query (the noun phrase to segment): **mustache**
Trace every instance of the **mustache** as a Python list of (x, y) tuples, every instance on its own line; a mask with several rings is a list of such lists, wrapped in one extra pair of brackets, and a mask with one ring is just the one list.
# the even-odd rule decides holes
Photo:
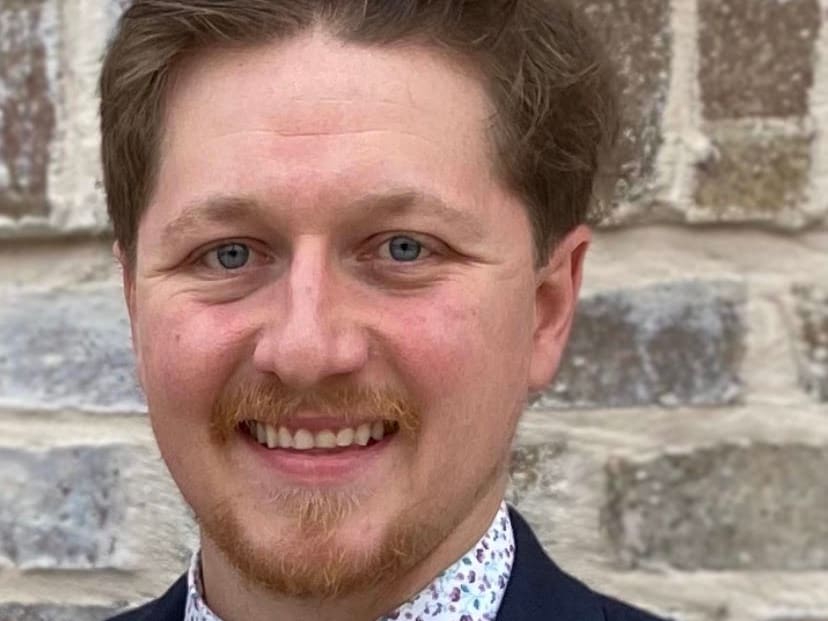
[(259, 381), (248, 380), (227, 385), (216, 400), (212, 409), (210, 419), (210, 431), (213, 438), (220, 443), (228, 442), (242, 423), (253, 420), (276, 427), (280, 426), (301, 411), (308, 411), (317, 415), (339, 419), (343, 427), (354, 426), (362, 422), (382, 420), (397, 423), (401, 432), (410, 435), (416, 435), (420, 428), (421, 417), (419, 408), (413, 399), (403, 392), (386, 387), (368, 387), (349, 384), (340, 384), (321, 386), (311, 390), (299, 391), (289, 388), (277, 380)]

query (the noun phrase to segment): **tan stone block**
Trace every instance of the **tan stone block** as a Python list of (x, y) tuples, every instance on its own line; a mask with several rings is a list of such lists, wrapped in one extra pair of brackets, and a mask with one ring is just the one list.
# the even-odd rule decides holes
[(800, 226), (810, 219), (802, 210), (805, 206), (811, 162), (812, 134), (804, 125), (773, 124), (754, 122), (732, 123), (724, 122), (709, 125), (707, 129), (713, 146), (710, 158), (697, 166), (695, 198), (699, 212), (694, 219), (711, 221), (740, 222), (750, 221), (771, 222), (785, 226)]

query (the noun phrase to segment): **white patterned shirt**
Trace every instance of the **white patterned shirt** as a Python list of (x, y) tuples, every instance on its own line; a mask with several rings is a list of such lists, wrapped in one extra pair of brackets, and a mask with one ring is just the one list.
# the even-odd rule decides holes
[[(507, 505), (503, 501), (489, 529), (473, 548), (438, 576), (427, 587), (395, 610), (381, 617), (378, 621), (494, 621), (504, 595), (511, 572), (515, 549), (513, 532)], [(201, 577), (200, 552), (193, 555), (188, 576), (188, 594), (184, 621), (222, 621), (206, 604)]]

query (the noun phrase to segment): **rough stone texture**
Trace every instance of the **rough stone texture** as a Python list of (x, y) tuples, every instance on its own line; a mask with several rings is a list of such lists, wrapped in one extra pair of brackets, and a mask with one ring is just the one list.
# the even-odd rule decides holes
[(800, 353), (800, 381), (807, 391), (821, 401), (828, 402), (828, 289), (803, 285), (795, 288), (796, 308), (798, 320), (798, 349)]
[(43, 452), (6, 448), (0, 448), (0, 565), (9, 564), (25, 569), (79, 569), (112, 567), (123, 536), (122, 530), (126, 508), (126, 497), (123, 487), (123, 471), (131, 465), (125, 446), (102, 447), (80, 446), (69, 448), (56, 448)]
[[(548, 389), (540, 406), (599, 409), (531, 412), (524, 417), (513, 457), (509, 495), (562, 566), (600, 590), (681, 621), (828, 621), (825, 490), (828, 429), (824, 367), (825, 300), (827, 229), (815, 222), (825, 211), (828, 38), (824, 0), (577, 0), (608, 40), (613, 58), (626, 75), (622, 169), (613, 224), (668, 222), (675, 226), (602, 229), (590, 260), (587, 285), (605, 293), (585, 298), (572, 349), (557, 383)], [(95, 411), (144, 409), (133, 378), (129, 333), (120, 292), (89, 291), (95, 280), (117, 282), (102, 254), (77, 250), (92, 242), (62, 238), (101, 222), (100, 195), (92, 190), (98, 175), (94, 87), (101, 45), (127, 0), (0, 0), (0, 393), (0, 533), (0, 618), (105, 618), (118, 600), (141, 601), (160, 594), (183, 568), (197, 533), (177, 492), (149, 444), (153, 441), (142, 417), (101, 415)], [(716, 222), (814, 224), (813, 229), (785, 236), (755, 226), (716, 226)], [(12, 156), (2, 132), (12, 132), (19, 145)], [(31, 286), (63, 289), (53, 294), (27, 292)], [(792, 297), (791, 284), (810, 284)], [(796, 385), (796, 372), (814, 399)], [(726, 281), (741, 278), (750, 289)], [(108, 507), (103, 529), (95, 527)]]
[(577, 0), (580, 6), (607, 45), (610, 56), (622, 75), (622, 103), (623, 107), (621, 139), (618, 152), (621, 180), (617, 189), (617, 199), (632, 202), (647, 199), (657, 154), (662, 142), (661, 119), (669, 88), (673, 38), (670, 25), (670, 0), (650, 0), (643, 2), (632, 0)]
[(813, 62), (815, 55), (815, 44), (820, 28), (820, 8), (818, 0), (699, 0), (699, 77), (704, 113), (707, 120), (756, 116), (805, 116), (808, 112), (808, 91), (813, 81)]
[(695, 450), (686, 454), (666, 454), (641, 463), (619, 460), (612, 461), (607, 468), (607, 502), (602, 518), (612, 546), (624, 567), (635, 567), (640, 564), (663, 563), (685, 570), (828, 570), (828, 488), (825, 483), (828, 466), (828, 448), (799, 445), (778, 446), (763, 444), (740, 446), (730, 444)]
[(712, 124), (708, 130), (714, 147), (710, 159), (698, 165), (695, 198), (699, 209), (709, 211), (711, 220), (771, 220), (794, 225), (801, 224), (798, 209), (804, 202), (811, 162), (811, 134), (803, 130), (785, 131), (766, 127), (760, 123)]
[(23, 293), (9, 297), (0, 308), (0, 403), (4, 402), (36, 407), (76, 407), (110, 409), (144, 410), (143, 401), (135, 377), (128, 322), (122, 297), (117, 289), (103, 289), (60, 291), (45, 293)]
[(545, 494), (554, 493), (555, 488), (561, 485), (562, 479), (561, 472), (556, 472), (553, 464), (566, 450), (566, 444), (563, 440), (543, 444), (518, 446), (513, 450), (510, 465), (510, 486), (507, 498), (512, 504), (519, 505), (527, 498), (539, 491)]
[(56, 55), (58, 42), (55, 5), (49, 0), (0, 0), (0, 216), (43, 215), (47, 213), (47, 193), (48, 169), (56, 116), (54, 104)]
[(737, 283), (688, 281), (655, 285), (647, 288), (612, 291), (586, 297), (581, 303), (565, 359), (553, 383), (536, 403), (534, 407), (618, 407), (653, 404), (672, 405), (706, 405), (731, 403), (739, 398), (741, 390), (740, 367), (743, 356), (746, 327), (744, 316), (745, 288)]
[(117, 612), (118, 608), (112, 608), (96, 606), (75, 606), (40, 604), (27, 605), (27, 604), (11, 603), (7, 604), (0, 604), (0, 620), (5, 621), (100, 621), (108, 618)]

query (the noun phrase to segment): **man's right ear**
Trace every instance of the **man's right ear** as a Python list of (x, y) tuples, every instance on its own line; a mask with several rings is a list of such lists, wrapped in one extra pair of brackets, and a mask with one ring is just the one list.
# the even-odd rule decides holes
[(135, 290), (134, 267), (130, 265), (124, 252), (116, 240), (113, 244), (112, 249), (113, 255), (120, 265), (122, 273), (124, 297), (128, 311), (132, 345), (136, 360), (136, 377), (139, 384), (143, 389), (144, 385), (143, 370), (140, 347), (138, 347), (138, 324), (136, 320), (135, 307)]
[(129, 265), (124, 252), (116, 240), (112, 247), (112, 252), (114, 257), (120, 265), (122, 274), (124, 297), (131, 320), (134, 316), (134, 276), (129, 268)]

